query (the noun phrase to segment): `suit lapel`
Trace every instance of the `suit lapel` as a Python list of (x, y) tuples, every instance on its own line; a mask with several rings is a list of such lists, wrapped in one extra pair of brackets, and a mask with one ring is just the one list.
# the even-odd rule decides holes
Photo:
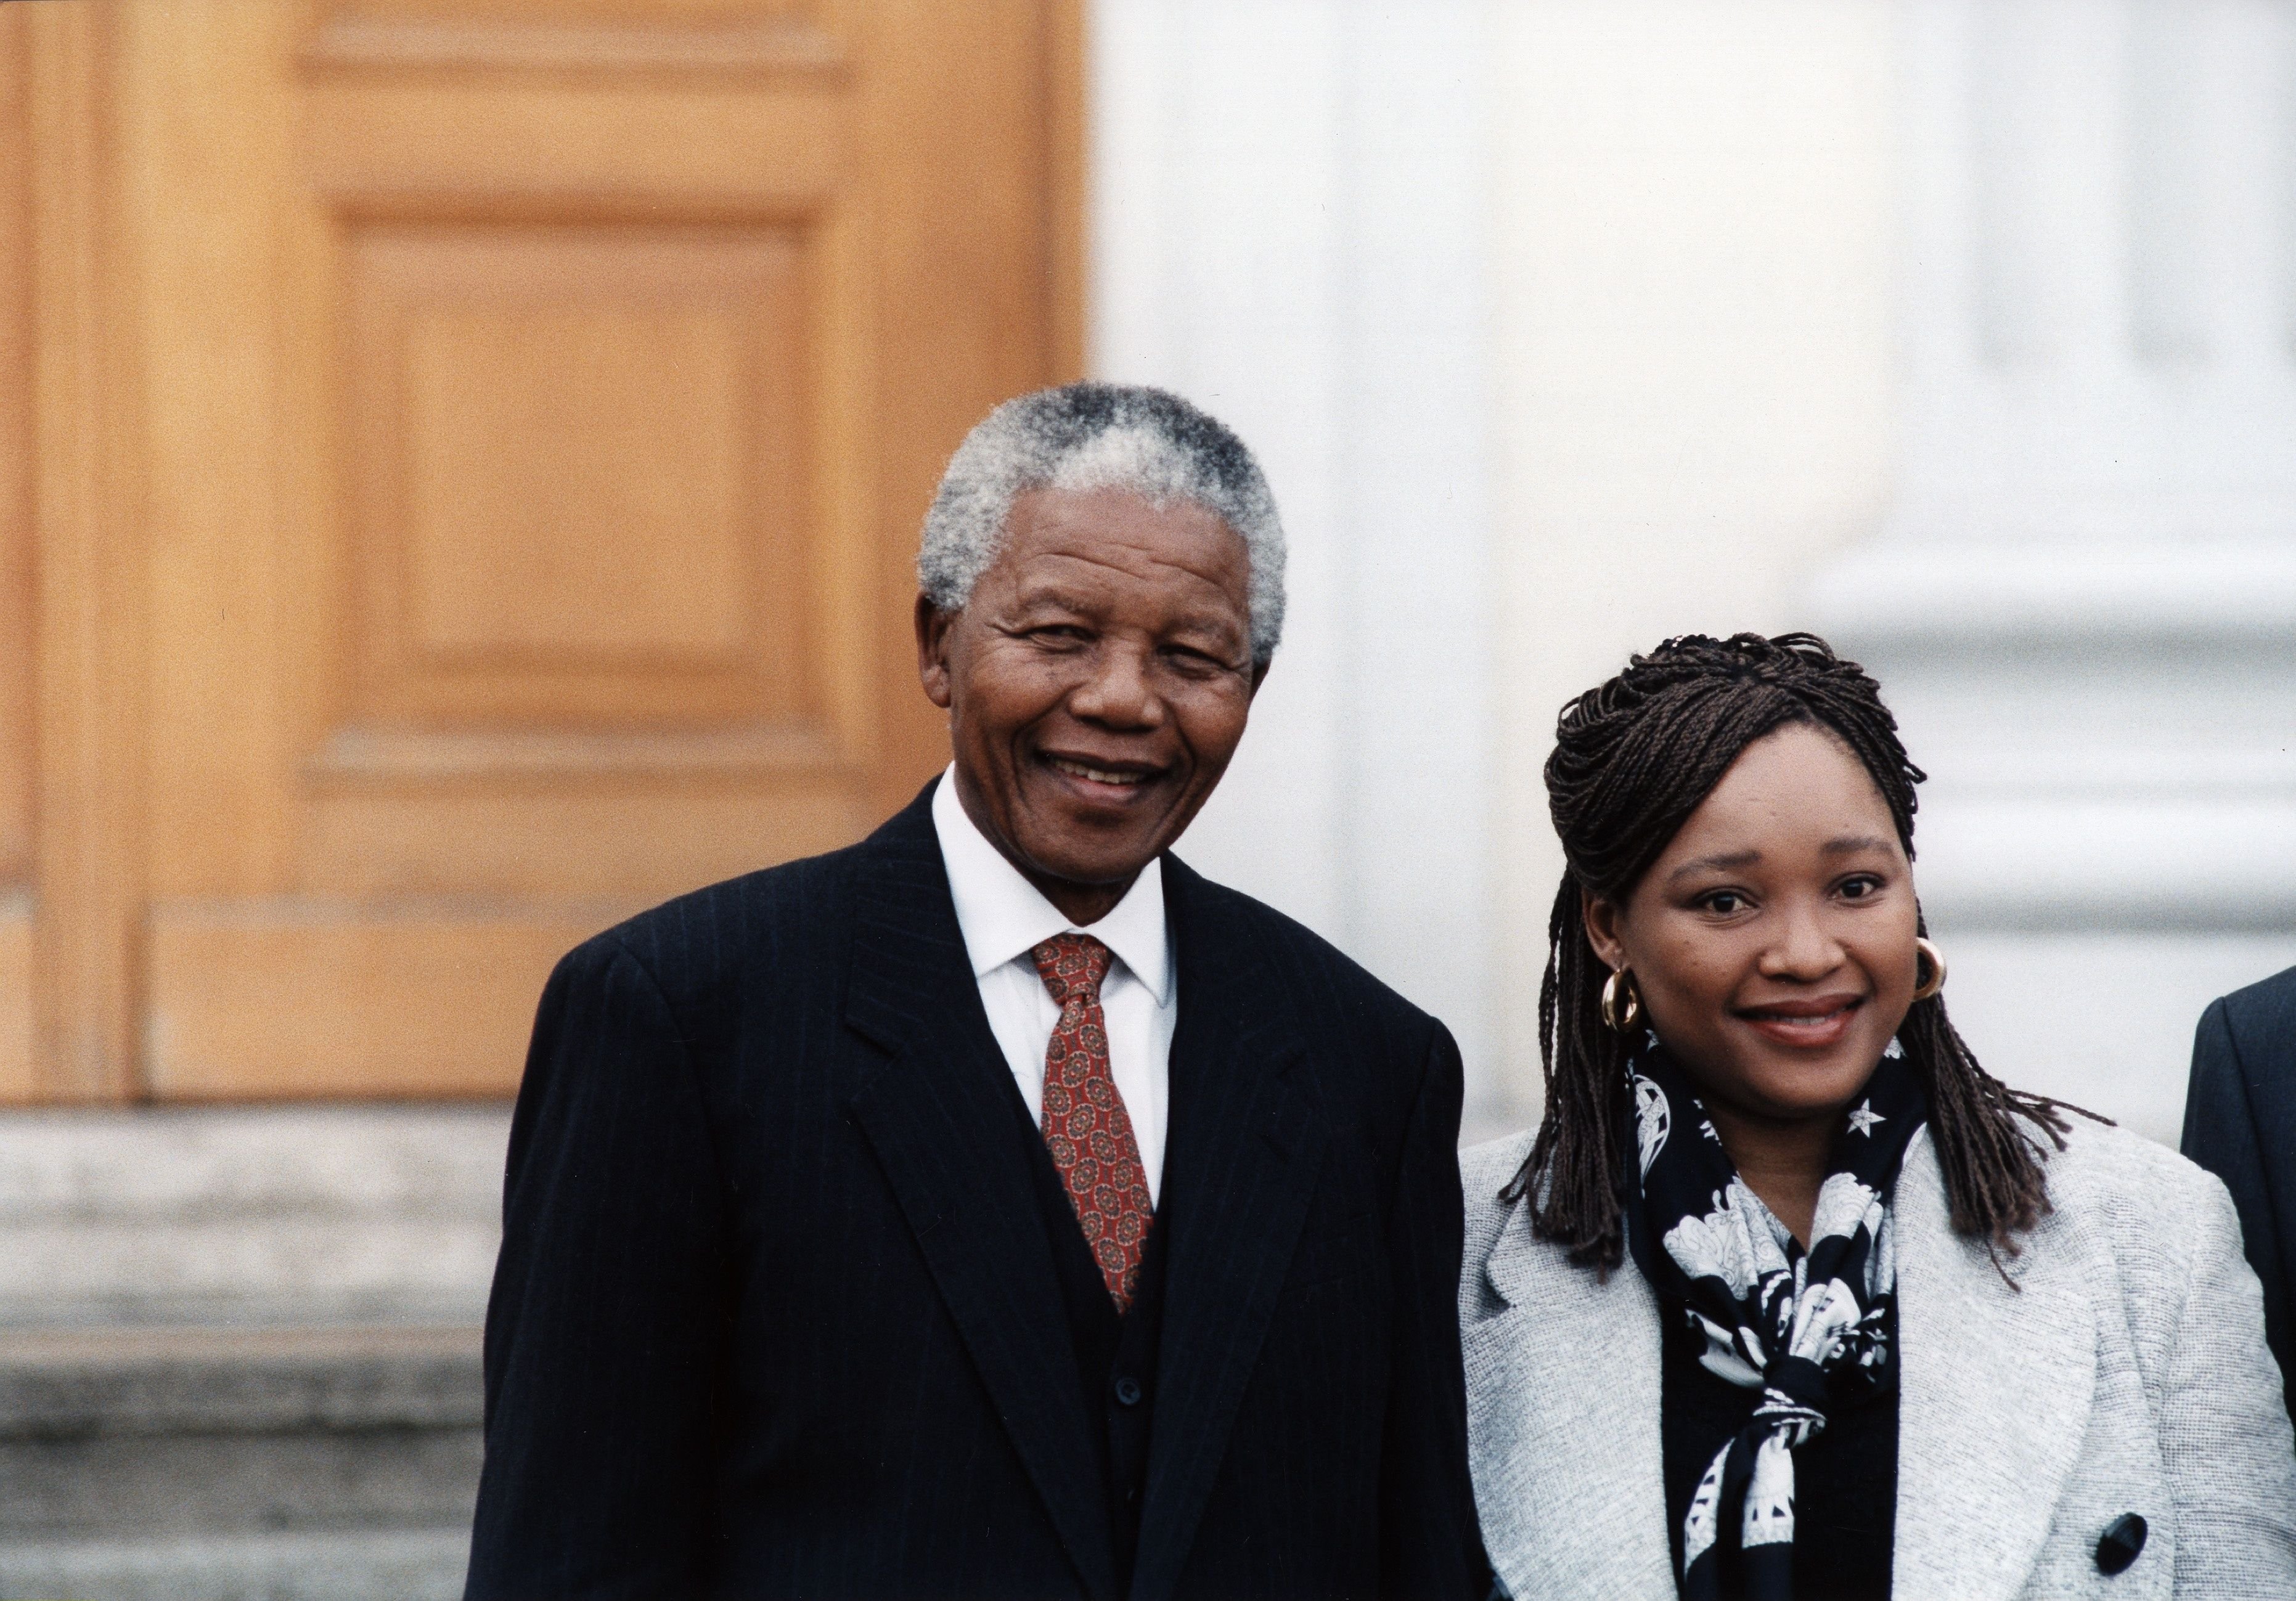
[(1160, 1601), (1175, 1589), (1292, 1261), (1323, 1162), (1325, 1125), (1285, 1074), (1305, 1052), (1305, 1038), (1267, 960), (1194, 872), (1167, 857), (1166, 899), (1177, 955), (1180, 1015), (1170, 1061), (1170, 1116), (1159, 1229), (1166, 1230), (1167, 1273), (1156, 1410), (1132, 1595), (1138, 1601)]
[(1935, 1149), (1925, 1133), (1908, 1148), (1894, 1201), (1901, 1352), (1900, 1444), (1892, 1594), (1901, 1601), (2008, 1601), (2021, 1593), (2044, 1545), (2063, 1483), (2086, 1433), (2095, 1373), (2095, 1327), (2079, 1240), (2062, 1213), (2046, 1217), (2007, 1267), (2018, 1287), (2004, 1283), (1982, 1246), (1953, 1234)]
[(1516, 1205), (1480, 1271), (1505, 1310), (1465, 1327), (1462, 1350), (1468, 1380), (1471, 1466), (1486, 1548), (1511, 1595), (1672, 1595), (1675, 1586), (1663, 1485), (1660, 1316), (1654, 1297), (1631, 1261), (1599, 1282), (1594, 1270), (1568, 1265), (1560, 1249), (1532, 1238), (1527, 1204)]
[(931, 788), (857, 853), (856, 914), (844, 1011), (849, 1024), (892, 1054), (849, 1103), (886, 1173), (949, 1314), (1057, 1532), (1092, 1596), (1119, 1595), (1104, 1490), (1049, 1249), (1025, 1163), (1015, 1161), (1012, 1074), (989, 1029), (957, 923), (929, 809)]

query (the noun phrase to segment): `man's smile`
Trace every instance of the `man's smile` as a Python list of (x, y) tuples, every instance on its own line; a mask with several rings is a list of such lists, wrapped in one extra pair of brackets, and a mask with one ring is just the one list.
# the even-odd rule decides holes
[(1092, 805), (1124, 805), (1136, 801), (1170, 769), (1143, 761), (1132, 761), (1075, 753), (1046, 751), (1037, 753), (1037, 763), (1061, 780), (1061, 787)]

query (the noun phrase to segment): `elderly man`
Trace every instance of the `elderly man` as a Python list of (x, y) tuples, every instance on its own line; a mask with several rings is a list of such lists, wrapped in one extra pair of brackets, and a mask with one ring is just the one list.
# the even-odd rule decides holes
[(467, 1593), (473, 1597), (1467, 1597), (1487, 1590), (1468, 1476), (1455, 1297), (1461, 1243), (1459, 1058), (1447, 1032), (1303, 928), (1168, 855), (1234, 753), (1282, 626), (1283, 540), (1263, 476), (1230, 431), (1170, 394), (1086, 384), (1027, 396), (993, 412), (955, 453), (925, 525), (915, 624), (924, 693), (949, 713), (954, 764), (911, 805), (860, 845), (699, 891), (595, 938), (563, 960), (544, 995), (512, 1136), (504, 1246), (487, 1328), (487, 1450)]

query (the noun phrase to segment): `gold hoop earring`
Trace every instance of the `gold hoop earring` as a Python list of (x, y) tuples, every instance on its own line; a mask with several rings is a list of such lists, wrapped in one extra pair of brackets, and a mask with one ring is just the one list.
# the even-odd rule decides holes
[[(1940, 992), (1946, 982), (1948, 969), (1944, 957), (1937, 945), (1925, 937), (1916, 937), (1916, 985), (1913, 998), (1917, 1002), (1932, 998)], [(1928, 976), (1923, 976), (1923, 965), (1925, 959), (1929, 968)]]
[(1622, 968), (1613, 971), (1604, 984), (1600, 999), (1600, 1010), (1604, 1022), (1614, 1032), (1623, 1034), (1634, 1029), (1641, 1020), (1644, 1010), (1640, 996), (1628, 969)]

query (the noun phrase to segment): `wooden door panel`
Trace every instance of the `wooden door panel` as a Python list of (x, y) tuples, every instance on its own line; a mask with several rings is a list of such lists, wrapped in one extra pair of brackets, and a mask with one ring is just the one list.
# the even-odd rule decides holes
[[(115, 614), (136, 618), (137, 804), (105, 826), (134, 834), (135, 911), (119, 987), (141, 1088), (159, 1097), (500, 1094), (514, 1086), (534, 999), (553, 960), (591, 930), (688, 887), (857, 838), (946, 757), (939, 721), (916, 690), (907, 619), (914, 533), (947, 452), (996, 399), (1074, 374), (1074, 0), (993, 0), (959, 8), (906, 0), (353, 0), (301, 5), (85, 4), (79, 45), (101, 49), (110, 228), (129, 258), (134, 314), (107, 334), (136, 381), (135, 580), (112, 591)], [(0, 897), (0, 1094), (6, 1094), (8, 931)]]
[(35, 228), (29, 150), (32, 128), (30, 61), (21, 8), (0, 8), (0, 1103), (24, 1101), (34, 1096), (33, 927), (30, 884), (34, 864), (34, 774), (32, 573), (35, 358), (32, 332)]
[(165, 1099), (390, 1094), (414, 1097), (499, 1093), (514, 1076), (542, 984), (558, 956), (594, 931), (597, 918), (528, 913), (505, 917), (421, 915), (348, 917), (330, 907), (270, 903), (223, 908), (162, 908), (151, 923), (149, 1091)]
[(0, 1104), (21, 1104), (40, 1099), (40, 1081), (36, 1064), (37, 1015), (34, 1005), (35, 955), (34, 902), (29, 892), (14, 891), (4, 906), (0, 906)]
[(713, 72), (805, 71), (847, 66), (847, 51), (823, 28), (822, 8), (796, 0), (357, 0), (326, 6), (303, 58), (311, 64), (354, 68), (421, 66), (465, 70), (627, 71), (632, 69)]
[(393, 775), (338, 793), (319, 792), (306, 819), (304, 884), (308, 894), (368, 901), (398, 896), (571, 899), (626, 911), (756, 867), (849, 844), (878, 820), (856, 794), (849, 776), (826, 770), (808, 784), (801, 774), (765, 765), (709, 774), (665, 759), (616, 777), (562, 767), (523, 783), (494, 769), (476, 780), (405, 786)]
[(793, 225), (674, 229), (611, 222), (591, 226), (361, 227), (350, 238), (350, 472), (360, 582), (354, 606), (360, 660), (351, 718), (360, 723), (498, 728), (776, 727), (838, 745), (825, 685), (831, 644), (814, 625), (826, 599), (808, 503), (813, 466), (807, 236)]

